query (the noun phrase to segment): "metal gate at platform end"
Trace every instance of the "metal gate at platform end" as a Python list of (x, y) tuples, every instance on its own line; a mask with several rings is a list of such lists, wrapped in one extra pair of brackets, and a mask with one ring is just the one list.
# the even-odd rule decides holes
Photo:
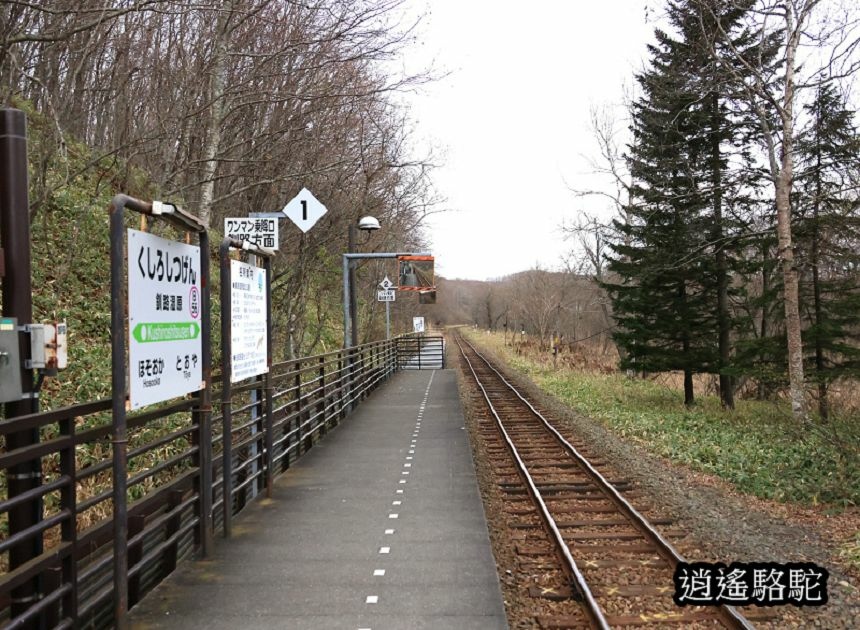
[(435, 335), (431, 336), (412, 336), (397, 338), (397, 361), (398, 369), (407, 370), (438, 369), (445, 369), (445, 344), (443, 335)]

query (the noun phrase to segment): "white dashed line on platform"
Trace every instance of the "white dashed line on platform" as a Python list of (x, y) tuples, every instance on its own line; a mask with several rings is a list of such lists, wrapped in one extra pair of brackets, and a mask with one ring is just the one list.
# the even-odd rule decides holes
[(384, 533), (387, 535), (393, 535), (395, 532), (395, 530), (393, 529), (386, 529)]
[(370, 595), (366, 597), (366, 603), (370, 604), (374, 604), (378, 603), (378, 596), (374, 595)]
[(375, 569), (373, 575), (376, 576), (384, 576), (385, 574), (385, 569)]
[(390, 552), (390, 547), (387, 547), (383, 546), (385, 547), (380, 547), (379, 552), (379, 554), (389, 554)]
[(390, 513), (388, 516), (389, 519), (396, 519), (400, 516), (396, 513)]

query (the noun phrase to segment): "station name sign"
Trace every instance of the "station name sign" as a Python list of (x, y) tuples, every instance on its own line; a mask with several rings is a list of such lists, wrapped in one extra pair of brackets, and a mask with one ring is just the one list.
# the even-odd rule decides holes
[(199, 247), (169, 240), (147, 233), (128, 229), (129, 392), (131, 408), (135, 409), (200, 390), (202, 379), (201, 280)]

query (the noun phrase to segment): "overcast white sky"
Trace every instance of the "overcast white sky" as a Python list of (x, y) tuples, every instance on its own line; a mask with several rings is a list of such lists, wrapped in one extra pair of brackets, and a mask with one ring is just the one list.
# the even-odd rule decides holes
[(540, 266), (556, 268), (571, 244), (563, 242), (560, 226), (588, 202), (593, 211), (602, 204), (574, 199), (567, 186), (586, 186), (589, 167), (582, 155), (596, 152), (589, 128), (590, 106), (620, 102), (623, 84), (631, 85), (634, 70), (640, 68), (655, 26), (654, 15), (661, 7), (659, 0), (606, 0), (582, 2), (539, 0), (528, 2), (480, 0), (409, 0), (412, 11), (426, 14), (420, 29), (419, 44), (407, 53), (406, 62), (411, 69), (433, 61), (451, 75), (408, 97), (417, 126), (416, 151), (430, 142), (438, 146), (445, 165), (435, 172), (434, 180), (450, 211), (428, 220), (437, 273), (449, 278), (488, 279)]

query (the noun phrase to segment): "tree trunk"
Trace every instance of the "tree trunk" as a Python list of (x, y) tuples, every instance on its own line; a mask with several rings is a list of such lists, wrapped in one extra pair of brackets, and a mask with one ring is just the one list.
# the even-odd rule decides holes
[(686, 407), (691, 407), (695, 404), (693, 384), (693, 374), (690, 368), (684, 368), (684, 403)]
[(207, 227), (210, 223), (214, 199), (215, 177), (217, 166), (217, 155), (220, 147), (222, 118), (225, 110), (224, 101), (225, 94), (226, 74), (227, 41), (229, 36), (228, 24), (234, 6), (230, 3), (218, 12), (215, 36), (216, 41), (214, 46), (209, 95), (210, 103), (207, 130), (203, 150), (203, 167), (198, 216)]
[[(759, 339), (763, 342), (769, 333), (769, 312), (767, 304), (764, 298), (768, 293), (770, 286), (770, 275), (767, 268), (767, 262), (769, 259), (769, 248), (767, 243), (762, 243), (762, 259), (763, 263), (762, 272), (762, 297), (763, 295)], [(764, 400), (768, 398), (770, 389), (761, 377), (758, 382), (758, 389), (757, 396), (758, 400)], [(760, 356), (760, 360), (763, 364), (768, 360), (763, 351)]]
[(807, 417), (806, 407), (801, 327), (799, 307), (799, 280), (795, 266), (792, 240), (790, 196), (793, 180), (793, 119), (795, 58), (800, 35), (799, 30), (788, 25), (790, 34), (786, 49), (785, 91), (781, 114), (782, 130), (780, 168), (776, 178), (775, 197), (777, 217), (778, 257), (781, 263), (783, 276), (789, 382), (792, 413), (795, 419), (805, 421)]
[(726, 372), (730, 362), (730, 331), (731, 327), (728, 298), (728, 276), (726, 256), (723, 240), (722, 195), (722, 175), (720, 163), (719, 112), (719, 99), (716, 92), (711, 92), (711, 106), (712, 119), (711, 132), (711, 170), (713, 189), (713, 237), (716, 249), (715, 256), (716, 260), (718, 325), (719, 333), (718, 341), (719, 361), (718, 367), (719, 377), (719, 387), (721, 403), (724, 408), (734, 409), (733, 380)]
[(821, 112), (818, 110), (816, 122), (816, 147), (815, 198), (813, 204), (813, 228), (811, 248), (811, 258), (814, 304), (814, 313), (816, 329), (815, 341), (815, 357), (816, 375), (818, 383), (818, 401), (819, 413), (822, 419), (827, 419), (829, 414), (827, 395), (827, 386), (825, 378), (824, 352), (822, 340), (823, 307), (821, 297), (821, 290), (819, 272), (819, 241), (820, 237), (819, 222), (821, 195), (821, 132)]
[(683, 306), (684, 328), (682, 334), (682, 354), (685, 366), (683, 370), (684, 372), (684, 402), (685, 406), (690, 407), (695, 404), (693, 384), (693, 376), (690, 358), (690, 334), (687, 325), (686, 298), (686, 289), (682, 280), (678, 287), (678, 295)]

